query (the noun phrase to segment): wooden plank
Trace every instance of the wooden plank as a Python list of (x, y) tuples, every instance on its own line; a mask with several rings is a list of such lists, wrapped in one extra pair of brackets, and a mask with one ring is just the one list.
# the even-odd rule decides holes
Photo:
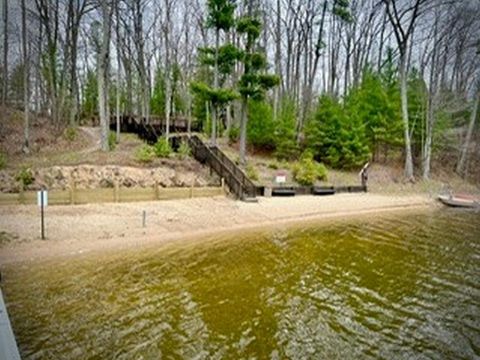
[(203, 187), (201, 188), (193, 188), (192, 193), (192, 197), (197, 198), (202, 197), (206, 197), (221, 196), (225, 194), (223, 188), (213, 187)]
[(160, 200), (177, 199), (181, 199), (190, 198), (190, 188), (159, 188), (158, 195), (158, 199)]
[(49, 191), (48, 194), (48, 201), (49, 205), (63, 205), (70, 204), (70, 193), (69, 189), (64, 191)]
[[(184, 199), (194, 197), (205, 197), (220, 196), (225, 194), (223, 187), (205, 187), (193, 188), (189, 187), (173, 188), (124, 188), (119, 187), (117, 190), (117, 197), (115, 197), (115, 188), (87, 189), (75, 189), (74, 199), (77, 204), (116, 202), (127, 202), (148, 201), (163, 200)], [(0, 205), (12, 205), (23, 204), (32, 205), (37, 203), (37, 191), (23, 192), (22, 194), (14, 193), (0, 193)], [(49, 205), (66, 205), (71, 204), (71, 198), (72, 194), (70, 190), (53, 190), (48, 192), (48, 201)]]
[(151, 201), (156, 200), (155, 190), (151, 188), (119, 188), (119, 202), (128, 202), (147, 201)]
[(0, 194), (0, 205), (14, 205), (19, 203), (19, 194), (15, 193), (6, 193), (4, 194)]
[(102, 188), (100, 189), (76, 189), (75, 198), (75, 203), (78, 204), (97, 203), (114, 202), (114, 192), (113, 188)]

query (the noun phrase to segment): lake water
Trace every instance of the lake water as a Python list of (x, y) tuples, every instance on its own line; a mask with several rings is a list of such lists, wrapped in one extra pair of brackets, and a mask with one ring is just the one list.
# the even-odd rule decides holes
[(322, 222), (289, 229), (277, 229), (213, 239), (197, 244), (169, 245), (156, 249), (123, 252), (115, 255), (95, 255), (79, 259), (5, 268), (4, 290), (12, 323), (24, 359), (283, 359), (446, 359), (472, 359), (480, 356), (480, 213), (444, 209), (409, 214), (390, 214), (348, 221)]

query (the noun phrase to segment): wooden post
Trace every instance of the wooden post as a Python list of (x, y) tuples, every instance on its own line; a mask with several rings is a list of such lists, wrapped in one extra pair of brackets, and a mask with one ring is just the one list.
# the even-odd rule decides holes
[(20, 185), (19, 195), (18, 200), (19, 204), (23, 204), (25, 203), (25, 199), (24, 186), (22, 182)]
[(44, 213), (44, 209), (45, 205), (44, 200), (44, 191), (43, 189), (40, 193), (40, 198), (41, 216), (41, 239), (44, 240), (45, 240), (45, 228)]
[(117, 180), (115, 180), (114, 183), (114, 202), (119, 202), (120, 200), (120, 191), (119, 184)]
[(225, 194), (225, 180), (222, 176), (221, 181), (221, 186), (222, 194)]
[(159, 200), (159, 185), (158, 181), (155, 181), (154, 188), (155, 196), (155, 200)]
[(73, 205), (75, 204), (75, 196), (76, 186), (75, 181), (72, 176), (70, 179), (70, 204)]

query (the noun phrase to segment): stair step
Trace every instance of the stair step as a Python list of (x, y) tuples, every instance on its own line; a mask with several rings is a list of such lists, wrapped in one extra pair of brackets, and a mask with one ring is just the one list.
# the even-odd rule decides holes
[(241, 200), (248, 203), (258, 203), (258, 198), (254, 197), (245, 197)]

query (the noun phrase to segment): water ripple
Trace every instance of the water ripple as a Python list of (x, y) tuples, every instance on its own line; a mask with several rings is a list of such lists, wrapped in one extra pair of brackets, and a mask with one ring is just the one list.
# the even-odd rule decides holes
[(243, 358), (274, 359), (429, 359), (452, 358), (467, 359), (480, 357), (480, 219), (478, 214), (444, 210), (406, 215), (380, 215), (372, 219), (364, 219), (326, 225), (310, 226), (300, 230), (279, 229), (251, 235), (239, 235), (194, 246), (123, 253), (117, 255), (10, 268), (6, 272), (5, 294), (22, 355), (25, 359), (166, 358), (205, 359)]

